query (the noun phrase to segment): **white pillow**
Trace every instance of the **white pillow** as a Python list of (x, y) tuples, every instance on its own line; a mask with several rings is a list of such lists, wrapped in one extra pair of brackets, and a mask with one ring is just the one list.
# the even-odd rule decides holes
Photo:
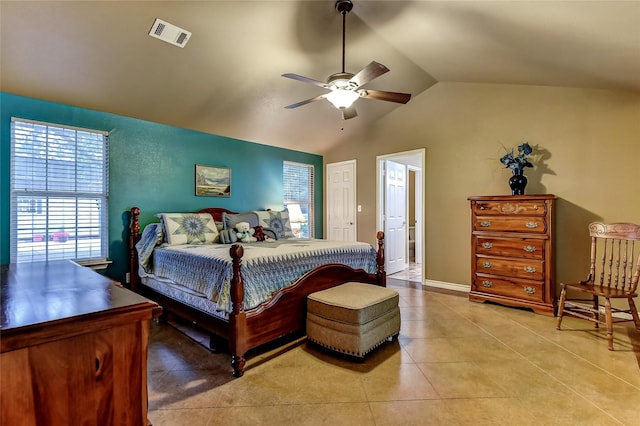
[(219, 238), (219, 234), (215, 222), (209, 213), (160, 213), (156, 215), (162, 220), (167, 244), (172, 245), (195, 244), (209, 244), (217, 242)]

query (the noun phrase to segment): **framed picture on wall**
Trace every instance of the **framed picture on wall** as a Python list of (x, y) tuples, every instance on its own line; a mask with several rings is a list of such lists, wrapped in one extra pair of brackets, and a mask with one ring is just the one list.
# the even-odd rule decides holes
[(202, 196), (230, 197), (231, 191), (231, 169), (226, 167), (211, 166), (196, 164), (195, 167), (195, 196)]

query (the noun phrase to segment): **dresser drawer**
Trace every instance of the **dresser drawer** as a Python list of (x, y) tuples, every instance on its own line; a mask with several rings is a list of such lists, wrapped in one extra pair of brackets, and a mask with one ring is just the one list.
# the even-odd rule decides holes
[(476, 217), (474, 223), (474, 231), (503, 232), (522, 232), (538, 234), (545, 234), (547, 231), (547, 225), (544, 217), (497, 216), (486, 216), (482, 217)]
[(504, 296), (534, 301), (541, 301), (544, 299), (543, 282), (532, 282), (504, 279), (482, 276), (478, 275), (475, 280), (474, 284), (477, 291)]
[(537, 280), (542, 280), (544, 277), (544, 264), (543, 260), (535, 259), (506, 259), (490, 257), (484, 257), (478, 256), (476, 259), (476, 272), (479, 273)]
[(494, 256), (515, 257), (539, 259), (543, 259), (544, 255), (544, 240), (539, 240), (515, 238), (506, 239), (485, 237), (478, 236), (475, 241), (476, 245), (476, 252), (482, 254)]
[(547, 212), (547, 208), (544, 200), (529, 200), (525, 201), (516, 201), (512, 202), (498, 201), (478, 201), (474, 203), (474, 213), (477, 215), (513, 215), (536, 216), (545, 216)]

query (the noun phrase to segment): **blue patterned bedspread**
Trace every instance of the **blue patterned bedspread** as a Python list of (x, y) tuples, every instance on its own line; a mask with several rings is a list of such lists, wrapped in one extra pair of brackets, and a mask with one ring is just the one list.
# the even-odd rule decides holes
[[(287, 239), (270, 242), (243, 243), (242, 272), (245, 284), (244, 309), (249, 310), (270, 299), (275, 292), (284, 287), (292, 284), (305, 273), (318, 266), (331, 263), (343, 264), (356, 269), (362, 269), (369, 273), (374, 273), (376, 268), (376, 251), (370, 244), (310, 239)], [(231, 312), (230, 285), (232, 274), (232, 265), (229, 251), (230, 245), (219, 244), (199, 245), (182, 245), (150, 248), (154, 241), (161, 241), (156, 229), (148, 231), (145, 227), (142, 240), (137, 245), (141, 265), (147, 273), (152, 273), (158, 278), (167, 279), (217, 303), (219, 311)]]

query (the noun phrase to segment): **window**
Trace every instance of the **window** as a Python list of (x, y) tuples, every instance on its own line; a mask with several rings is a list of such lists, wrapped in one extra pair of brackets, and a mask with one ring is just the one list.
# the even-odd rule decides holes
[(108, 249), (108, 135), (104, 132), (82, 129), (12, 118), (11, 143), (10, 245), (12, 262), (28, 262), (67, 259), (90, 261), (106, 261)]
[(289, 211), (291, 225), (294, 235), (299, 238), (314, 238), (313, 226), (314, 174), (314, 169), (313, 165), (288, 162), (285, 161), (283, 167), (284, 201), (285, 206)]

